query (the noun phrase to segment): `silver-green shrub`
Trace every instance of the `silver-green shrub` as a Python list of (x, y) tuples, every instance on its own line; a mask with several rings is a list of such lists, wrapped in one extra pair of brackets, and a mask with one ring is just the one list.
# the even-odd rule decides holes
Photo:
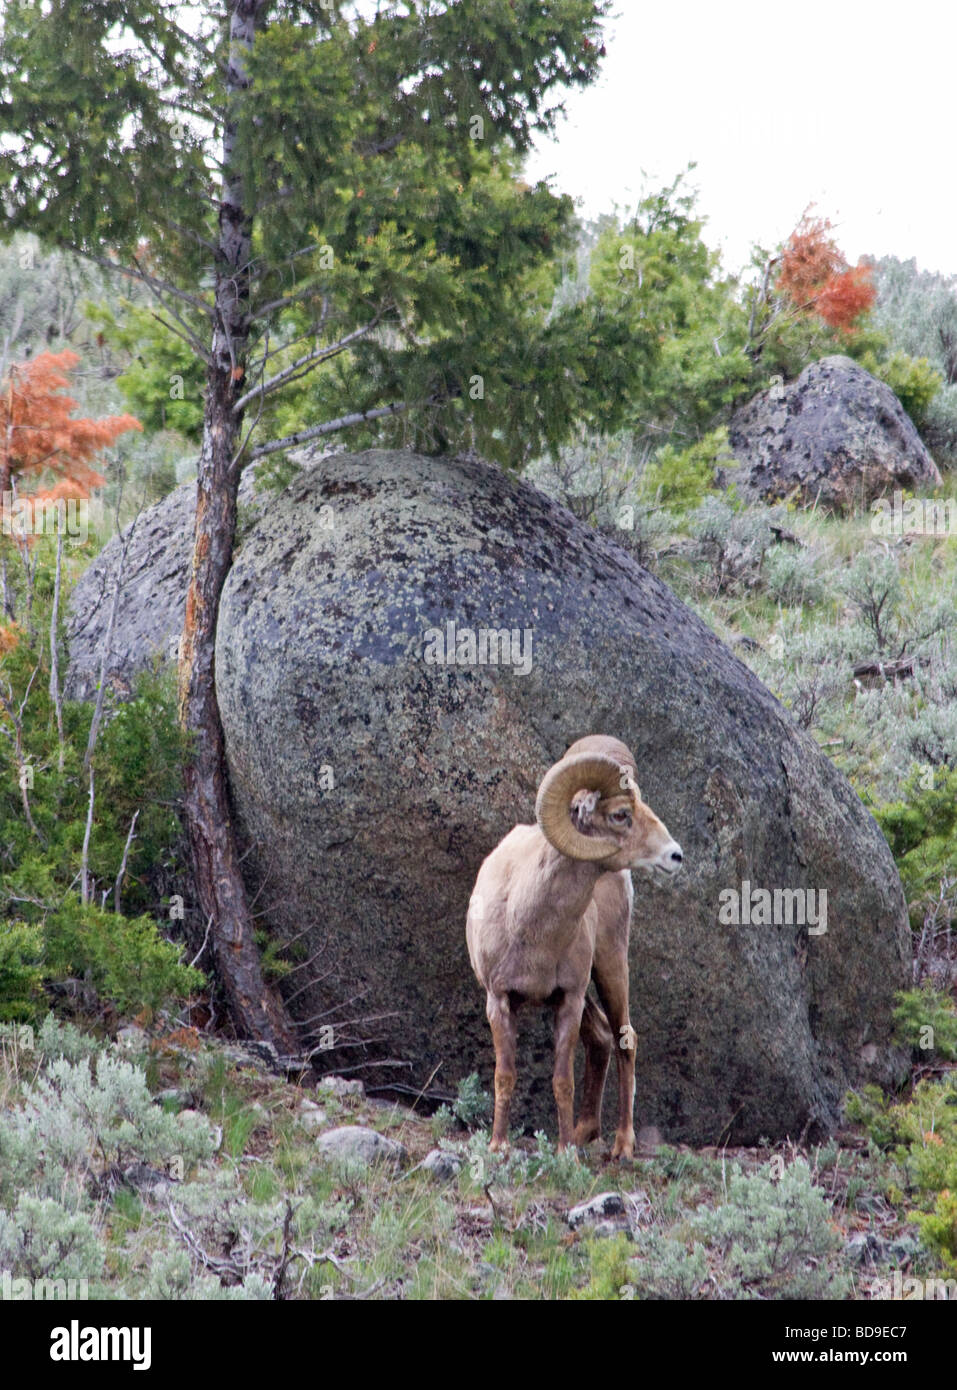
[(0, 1271), (7, 1272), (14, 1278), (37, 1280), (95, 1280), (102, 1272), (105, 1261), (104, 1248), (92, 1219), (86, 1213), (68, 1209), (50, 1197), (40, 1198), (21, 1193), (12, 1212), (0, 1211)]
[(830, 1209), (822, 1191), (813, 1184), (807, 1163), (800, 1159), (787, 1167), (777, 1181), (764, 1171), (745, 1175), (736, 1164), (731, 1167), (726, 1201), (715, 1210), (700, 1207), (692, 1223), (693, 1233), (721, 1256), (724, 1271), (747, 1297), (806, 1300), (840, 1298), (848, 1292), (848, 1278), (827, 1264), (842, 1244), (830, 1223)]

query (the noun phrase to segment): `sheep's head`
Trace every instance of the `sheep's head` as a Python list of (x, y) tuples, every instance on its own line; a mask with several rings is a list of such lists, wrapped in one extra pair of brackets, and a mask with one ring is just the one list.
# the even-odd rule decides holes
[(603, 869), (647, 868), (670, 875), (676, 873), (682, 864), (682, 849), (642, 799), (634, 774), (634, 760), (624, 745), (615, 740), (597, 737), (578, 741), (548, 772), (540, 785), (536, 806), (537, 822), (553, 848), (573, 859), (599, 861)]

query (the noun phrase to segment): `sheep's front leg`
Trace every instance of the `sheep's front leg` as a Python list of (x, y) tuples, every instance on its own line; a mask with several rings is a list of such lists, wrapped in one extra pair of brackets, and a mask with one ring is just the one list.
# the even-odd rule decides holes
[(574, 1135), (575, 1145), (583, 1145), (601, 1137), (601, 1123), (602, 1101), (606, 1076), (612, 1049), (612, 1035), (606, 1018), (602, 1010), (586, 995), (580, 1029), (586, 1055), (581, 1111)]
[(490, 992), (487, 997), (487, 1015), (491, 1028), (496, 1060), (494, 1082), (495, 1095), (493, 1128), (490, 1146), (492, 1151), (507, 1150), (510, 1104), (516, 1081), (516, 1052), (517, 1020), (510, 1006), (507, 995), (496, 996)]
[(558, 1112), (559, 1130), (558, 1149), (562, 1150), (574, 1143), (574, 1060), (584, 1005), (584, 995), (577, 996), (566, 994), (557, 1007), (555, 1026), (555, 1061), (553, 1079), (553, 1088)]

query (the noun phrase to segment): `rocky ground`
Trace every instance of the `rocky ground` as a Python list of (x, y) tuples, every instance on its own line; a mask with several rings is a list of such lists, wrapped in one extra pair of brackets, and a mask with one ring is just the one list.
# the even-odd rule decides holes
[[(123, 1143), (113, 1152), (109, 1138), (85, 1159), (82, 1205), (90, 1211), (105, 1260), (92, 1296), (372, 1299), (880, 1298), (898, 1276), (933, 1273), (934, 1262), (914, 1234), (899, 1170), (858, 1131), (848, 1129), (823, 1146), (666, 1147), (647, 1134), (634, 1163), (610, 1163), (608, 1142), (560, 1155), (544, 1137), (517, 1139), (507, 1158), (490, 1155), (480, 1113), (486, 1100), (474, 1080), (461, 1086), (456, 1104), (428, 1117), (414, 1106), (367, 1094), (360, 1081), (333, 1076), (306, 1085), (278, 1078), (247, 1048), (207, 1040), (192, 1029), (131, 1026), (112, 1042), (69, 1044), (71, 1053), (92, 1049), (93, 1072), (103, 1081), (106, 1064), (129, 1063), (146, 1077), (152, 1100), (141, 1114), (131, 1105)], [(4, 1046), (6, 1114), (35, 1094), (37, 1074), (56, 1077), (60, 1105), (70, 1104), (70, 1082), (49, 1057), (27, 1059)], [(158, 1108), (182, 1126), (208, 1127), (208, 1152), (199, 1161), (148, 1147)]]

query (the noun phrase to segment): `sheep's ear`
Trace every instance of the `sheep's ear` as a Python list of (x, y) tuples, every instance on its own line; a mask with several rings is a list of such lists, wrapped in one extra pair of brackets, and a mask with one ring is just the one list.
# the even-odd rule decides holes
[(592, 829), (592, 818), (601, 799), (601, 794), (597, 791), (584, 789), (574, 794), (570, 807), (570, 816), (576, 827), (583, 833), (589, 833)]

